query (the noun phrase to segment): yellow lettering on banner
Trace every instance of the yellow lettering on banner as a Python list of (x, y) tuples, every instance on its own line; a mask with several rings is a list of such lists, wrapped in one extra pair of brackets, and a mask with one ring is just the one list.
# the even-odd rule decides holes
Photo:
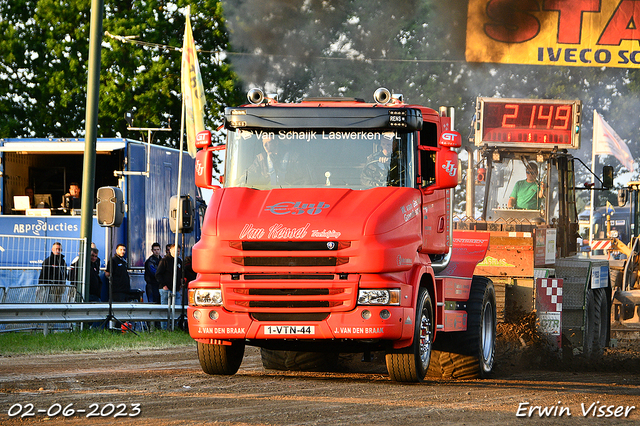
[(470, 62), (490, 62), (520, 64), (575, 66), (640, 68), (640, 8), (635, 0), (614, 0), (610, 1), (584, 0), (563, 1), (559, 0), (531, 1), (511, 0), (469, 0), (466, 48), (466, 60)]

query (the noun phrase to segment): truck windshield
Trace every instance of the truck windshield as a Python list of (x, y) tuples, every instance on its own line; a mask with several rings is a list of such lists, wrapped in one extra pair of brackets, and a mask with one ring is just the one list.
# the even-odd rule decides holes
[(415, 139), (412, 133), (393, 132), (316, 130), (245, 130), (229, 131), (227, 138), (227, 152), (225, 176), (225, 187), (245, 187), (261, 189), (319, 187), (344, 187), (352, 189), (365, 189), (382, 186), (414, 186), (414, 147)]

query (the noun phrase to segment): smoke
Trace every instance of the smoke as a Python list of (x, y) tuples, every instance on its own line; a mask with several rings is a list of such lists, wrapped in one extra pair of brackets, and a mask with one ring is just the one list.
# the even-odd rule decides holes
[[(382, 0), (328, 1), (313, 0), (246, 0), (223, 2), (233, 50), (231, 61), (246, 85), (271, 86), (292, 100), (305, 95), (315, 96), (340, 95), (370, 98), (376, 88), (383, 85), (396, 92), (419, 91), (417, 83), (412, 76), (416, 71), (414, 60), (431, 57), (439, 69), (440, 61), (447, 57), (459, 60), (464, 59), (464, 31), (445, 31), (446, 27), (464, 29), (466, 17), (466, 1), (454, 0), (445, 8), (438, 2), (426, 2), (422, 0), (407, 0), (399, 3)], [(436, 49), (444, 37), (450, 40), (445, 53)], [(428, 62), (423, 62), (420, 68), (427, 69), (422, 74), (430, 74)], [(433, 22), (429, 21), (434, 15), (443, 18)]]
[[(298, 101), (304, 96), (350, 96), (371, 100), (375, 89), (382, 86), (404, 95), (407, 102), (430, 106), (449, 105), (456, 107), (456, 127), (464, 136), (470, 130), (477, 96), (516, 98), (578, 99), (583, 103), (582, 147), (579, 154), (586, 162), (590, 161), (593, 110), (597, 109), (629, 145), (634, 158), (640, 157), (640, 148), (635, 139), (640, 130), (636, 113), (640, 104), (640, 77), (636, 71), (617, 68), (567, 67), (465, 62), (465, 54), (468, 0), (429, 1), (425, 0), (222, 0), (232, 47), (229, 57), (246, 88), (258, 87), (277, 93), (282, 101)], [(541, 10), (542, 0), (487, 1), (494, 21), (502, 26), (493, 29), (507, 32), (516, 25), (533, 25), (523, 17), (522, 11)], [(605, 158), (606, 163), (620, 168), (613, 158)], [(492, 52), (486, 52), (488, 60), (492, 59)]]

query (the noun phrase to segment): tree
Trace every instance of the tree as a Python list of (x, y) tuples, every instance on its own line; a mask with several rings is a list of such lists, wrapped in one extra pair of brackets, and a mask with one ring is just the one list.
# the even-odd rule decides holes
[[(91, 0), (0, 0), (0, 114), (7, 119), (0, 121), (0, 137), (79, 137), (84, 136)], [(156, 142), (175, 147), (179, 138), (181, 102), (180, 87), (181, 48), (185, 24), (182, 8), (192, 2), (185, 0), (168, 1), (158, 0), (110, 0), (105, 2), (103, 28), (105, 32), (119, 36), (131, 36), (145, 45), (118, 41), (105, 35), (102, 42), (98, 133), (100, 137), (118, 136), (136, 138), (140, 135), (127, 130), (123, 113), (134, 109), (134, 127), (171, 127), (173, 131), (157, 133)], [(217, 0), (202, 0), (192, 6), (191, 15), (194, 37), (200, 51), (199, 58), (207, 100), (205, 123), (209, 128), (216, 128), (225, 105), (235, 105), (240, 101), (239, 82), (228, 62), (220, 60), (220, 53), (227, 49), (228, 41), (221, 3)]]

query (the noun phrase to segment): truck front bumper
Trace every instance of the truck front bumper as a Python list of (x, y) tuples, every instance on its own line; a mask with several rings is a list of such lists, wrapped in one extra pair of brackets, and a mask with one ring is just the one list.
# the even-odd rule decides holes
[(187, 311), (190, 336), (198, 341), (209, 343), (213, 340), (226, 340), (247, 339), (252, 340), (285, 339), (378, 339), (395, 341), (412, 339), (414, 328), (414, 314), (412, 309), (398, 306), (358, 306), (351, 311), (330, 313), (323, 321), (259, 321), (253, 318), (251, 313), (236, 313), (227, 311), (221, 307), (197, 307), (189, 306)]

